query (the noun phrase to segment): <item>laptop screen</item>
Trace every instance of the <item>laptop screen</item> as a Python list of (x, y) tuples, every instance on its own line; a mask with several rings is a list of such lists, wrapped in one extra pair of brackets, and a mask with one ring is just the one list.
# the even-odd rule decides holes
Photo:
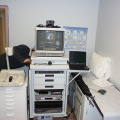
[(69, 51), (69, 63), (72, 64), (82, 64), (86, 65), (86, 52), (80, 51)]

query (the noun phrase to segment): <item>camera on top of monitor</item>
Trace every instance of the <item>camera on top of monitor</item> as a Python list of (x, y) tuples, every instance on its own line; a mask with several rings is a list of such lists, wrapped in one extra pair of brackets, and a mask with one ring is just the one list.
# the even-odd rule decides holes
[(46, 27), (54, 27), (54, 21), (52, 20), (47, 20), (46, 23)]
[(56, 25), (55, 27), (54, 25), (55, 21), (53, 20), (47, 20), (46, 23), (46, 27), (55, 28), (60, 28), (60, 26)]
[(47, 20), (46, 22), (46, 26), (42, 24), (37, 25), (37, 27), (42, 27), (55, 28), (61, 28), (61, 27), (57, 25), (55, 27), (54, 25), (55, 21), (53, 20)]

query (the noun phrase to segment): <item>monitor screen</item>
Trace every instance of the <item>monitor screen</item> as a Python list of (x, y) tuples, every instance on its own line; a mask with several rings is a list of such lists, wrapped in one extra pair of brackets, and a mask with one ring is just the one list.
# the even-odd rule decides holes
[(69, 62), (72, 63), (81, 63), (86, 64), (86, 52), (80, 51), (70, 51), (69, 56)]
[(36, 41), (36, 50), (51, 51), (63, 51), (64, 47), (64, 31), (60, 31), (50, 30), (37, 30)]

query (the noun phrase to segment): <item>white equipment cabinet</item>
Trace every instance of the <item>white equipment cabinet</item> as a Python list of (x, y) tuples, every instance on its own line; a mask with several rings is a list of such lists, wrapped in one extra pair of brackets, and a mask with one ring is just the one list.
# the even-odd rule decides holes
[[(30, 66), (29, 76), (29, 80), (30, 98), (30, 118), (49, 115), (54, 116), (66, 116), (67, 100), (67, 96), (66, 92), (67, 92), (66, 88), (67, 82), (67, 69), (69, 68), (67, 64), (67, 59), (66, 61), (64, 58), (60, 57), (48, 57), (50, 58), (44, 57), (35, 57), (34, 54), (31, 56), (32, 62)], [(48, 65), (48, 61), (52, 61), (52, 65)], [(64, 61), (65, 60), (65, 64), (64, 63), (63, 65)], [(57, 63), (59, 62), (59, 64)], [(63, 60), (60, 60), (61, 59)], [(58, 59), (58, 62), (57, 61)]]
[(73, 101), (71, 98), (71, 103), (73, 106), (75, 115), (77, 120), (102, 120), (102, 116), (100, 112), (91, 98), (84, 95), (79, 87), (75, 81), (73, 81), (72, 83), (71, 81), (70, 88), (71, 90), (70, 97), (73, 97)]
[[(27, 87), (28, 77), (26, 77), (25, 81), (24, 78), (25, 77), (21, 77), (22, 75), (20, 70), (10, 70), (9, 74), (13, 74), (12, 75), (17, 72), (18, 75), (20, 72), (21, 76), (19, 76), (24, 79), (22, 80), (21, 81), (23, 81), (23, 85), (18, 85), (20, 84), (19, 83), (21, 84), (20, 79), (19, 79), (18, 84), (16, 80), (16, 83), (11, 82), (7, 82), (7, 79), (5, 83), (5, 80), (4, 82), (0, 82), (0, 96), (1, 94), (0, 101), (0, 120), (27, 120)], [(0, 76), (1, 74), (0, 78), (1, 78), (2, 78), (2, 74), (3, 74), (8, 71), (5, 70), (3, 71), (1, 71)], [(1, 79), (0, 79), (0, 81), (3, 80)]]

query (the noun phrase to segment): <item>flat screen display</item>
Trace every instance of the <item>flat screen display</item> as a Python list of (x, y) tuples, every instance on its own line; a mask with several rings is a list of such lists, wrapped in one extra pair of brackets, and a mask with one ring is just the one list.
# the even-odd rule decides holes
[(86, 52), (78, 51), (70, 51), (69, 56), (69, 62), (71, 63), (78, 64), (82, 64), (80, 63), (85, 64), (86, 64)]
[(37, 34), (36, 38), (37, 36), (36, 41), (36, 50), (51, 51), (62, 51), (64, 48), (64, 32), (63, 31), (59, 31), (47, 30), (37, 30)]

